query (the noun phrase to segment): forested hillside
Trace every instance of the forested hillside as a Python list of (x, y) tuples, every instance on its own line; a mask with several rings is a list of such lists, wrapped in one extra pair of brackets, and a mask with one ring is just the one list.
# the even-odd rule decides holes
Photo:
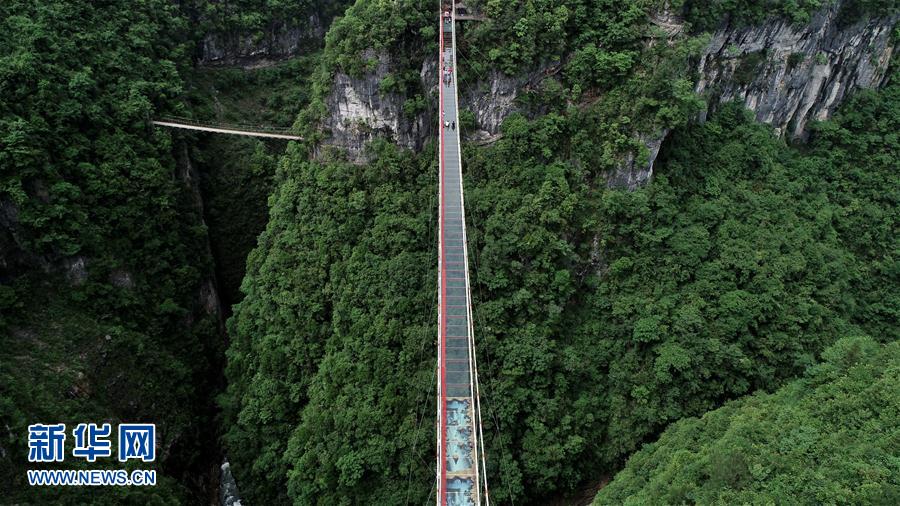
[[(436, 3), (419, 0), (302, 1), (7, 0), (0, 4), (0, 504), (207, 504), (216, 501), (218, 464), (228, 457), (245, 504), (424, 504), (433, 500), (437, 270)], [(852, 93), (833, 118), (806, 126), (808, 140), (787, 142), (738, 103), (707, 107), (709, 96), (696, 93), (699, 61), (713, 30), (783, 19), (804, 24), (830, 0), (711, 1), (615, 0), (468, 1), (486, 19), (459, 26), (460, 85), (467, 98), (501, 97), (497, 83), (514, 83), (514, 98), (504, 111), (470, 100), (459, 121), (465, 140), (486, 116), (502, 117), (485, 141), (463, 143), (465, 202), (490, 497), (495, 504), (564, 502), (620, 472), (597, 500), (600, 504), (786, 502), (800, 494), (820, 502), (898, 502), (895, 387), (900, 313), (898, 250), (900, 74), (867, 48), (856, 48), (882, 88)], [(154, 487), (28, 487), (25, 477), (29, 423), (152, 421), (158, 426), (159, 484)], [(149, 122), (160, 115), (294, 127), (306, 140), (290, 143), (160, 130)], [(840, 23), (897, 18), (896, 0), (840, 0)], [(842, 47), (830, 53), (785, 55), (785, 65), (806, 65), (813, 77), (840, 70)], [(617, 178), (652, 163), (647, 138), (667, 131), (648, 184), (618, 189)], [(733, 57), (738, 80), (753, 76), (766, 52)], [(340, 134), (362, 142), (350, 149), (335, 140)], [(896, 23), (881, 33), (900, 40)], [(88, 467), (68, 459), (64, 468)]]
[(900, 408), (896, 393), (900, 388), (900, 348), (896, 341), (883, 346), (868, 337), (843, 338), (822, 353), (822, 363), (810, 368), (804, 376), (771, 394), (758, 394), (730, 403), (699, 418), (682, 419), (665, 431), (658, 441), (645, 446), (598, 496), (596, 505), (793, 503), (808, 504), (896, 504), (900, 499), (900, 484), (896, 463), (900, 434), (897, 424)]
[[(641, 12), (650, 4), (600, 2), (594, 11), (531, 2), (526, 12), (506, 13), (497, 3), (484, 6), (493, 19), (485, 25), (521, 43), (558, 20), (567, 45), (536, 44), (533, 54), (549, 58), (574, 52), (560, 80), (546, 80), (524, 95), (526, 113), (506, 118), (498, 141), (487, 147), (467, 146), (464, 154), (467, 213), (491, 496), (495, 502), (537, 503), (572, 492), (616, 470), (627, 457), (671, 422), (716, 408), (724, 402), (760, 390), (773, 390), (818, 362), (821, 352), (843, 335), (866, 334), (885, 342), (897, 339), (896, 204), (896, 83), (880, 93), (860, 93), (836, 120), (813, 126), (809, 146), (791, 147), (739, 107), (726, 107), (703, 125), (687, 126), (704, 102), (693, 94), (689, 63), (703, 43), (702, 35), (648, 46), (640, 42), (652, 32)], [(280, 165), (269, 224), (250, 260), (244, 298), (231, 321), (225, 439), (247, 498), (259, 502), (400, 504), (428, 501), (433, 443), (434, 264), (434, 147), (413, 154), (380, 141), (368, 148), (365, 165), (347, 163), (339, 150), (322, 150), (312, 162), (313, 143), (295, 146)], [(311, 104), (298, 125), (309, 135), (328, 110), (329, 79), (339, 71), (362, 77), (378, 65), (377, 54), (396, 55), (398, 79), (417, 67), (410, 41), (431, 33), (425, 4), (357, 2), (330, 32)], [(633, 192), (606, 188), (607, 176), (636, 145), (631, 132), (659, 127), (678, 129), (663, 151), (654, 182)], [(498, 64), (513, 73), (523, 65), (498, 45), (463, 63), (464, 72)], [(429, 96), (412, 77), (398, 80), (408, 97)], [(725, 2), (717, 8), (755, 20), (762, 14)], [(599, 32), (618, 34), (599, 50), (586, 42)], [(487, 37), (477, 29), (460, 42), (461, 51)], [(617, 80), (594, 81), (611, 67), (620, 69)], [(810, 3), (789, 12), (799, 20), (817, 5)]]
[[(178, 177), (169, 135), (152, 130), (146, 122), (156, 109), (171, 107), (181, 88), (180, 73), (188, 55), (183, 20), (171, 2), (150, 0), (100, 7), (88, 2), (45, 1), (4, 2), (0, 8), (0, 112), (0, 203), (4, 208), (3, 271), (0, 304), (0, 421), (5, 428), (0, 443), (0, 488), (5, 501), (83, 504), (91, 500), (186, 501), (207, 477), (194, 473), (214, 441), (198, 422), (209, 415), (215, 350), (223, 345), (217, 335), (217, 307), (201, 308), (197, 295), (210, 268), (198, 212)], [(155, 489), (109, 488), (98, 497), (91, 490), (30, 488), (25, 481), (27, 425), (40, 422), (152, 421), (159, 425), (164, 458), (161, 482)]]
[[(221, 452), (216, 425), (215, 396), (221, 387), (225, 344), (223, 315), (217, 295), (214, 256), (210, 250), (197, 166), (211, 172), (224, 156), (197, 144), (206, 137), (174, 135), (150, 126), (149, 120), (159, 114), (193, 114), (210, 119), (210, 109), (189, 99), (189, 91), (212, 82), (223, 87), (222, 75), (199, 76), (191, 63), (199, 34), (191, 29), (198, 5), (155, 0), (103, 3), (44, 0), (0, 4), (0, 428), (0, 503), (199, 504), (214, 498)], [(154, 421), (158, 426), (159, 482), (156, 487), (31, 487), (26, 483), (27, 425), (35, 423), (107, 422)], [(240, 198), (264, 227), (267, 189), (261, 195), (216, 193), (212, 209), (227, 209)], [(257, 170), (274, 175), (274, 154), (252, 143), (248, 148), (230, 147), (231, 159), (249, 158), (256, 149)], [(288, 125), (305, 101), (293, 91), (269, 95), (289, 96), (295, 108), (281, 121)], [(242, 4), (243, 14), (270, 15), (265, 1)], [(244, 269), (241, 257), (230, 282), (237, 289)], [(274, 71), (267, 79), (284, 89), (286, 80)], [(250, 245), (233, 245), (231, 250), (247, 252), (256, 242), (253, 234)], [(232, 173), (222, 188), (249, 175)], [(66, 468), (87, 466), (69, 457)], [(224, 27), (215, 19), (208, 19), (209, 29)], [(245, 232), (230, 232), (235, 241)]]

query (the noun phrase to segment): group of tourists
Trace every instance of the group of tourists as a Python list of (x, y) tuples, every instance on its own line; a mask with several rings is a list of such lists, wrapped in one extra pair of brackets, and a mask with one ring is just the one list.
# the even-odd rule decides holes
[[(443, 71), (443, 81), (446, 86), (450, 86), (452, 82), (452, 53), (449, 49), (445, 49), (444, 52), (442, 69)], [(453, 22), (450, 9), (449, 8), (444, 11), (443, 15), (445, 27), (445, 32), (450, 31), (446, 26)], [(455, 131), (455, 120), (449, 121), (444, 120), (443, 122), (444, 128), (448, 128)]]
[[(443, 81), (448, 87), (452, 81), (451, 52), (448, 50), (444, 49)], [(445, 33), (452, 30), (448, 27), (452, 22), (451, 13), (448, 7), (443, 14), (445, 28), (444, 29)]]

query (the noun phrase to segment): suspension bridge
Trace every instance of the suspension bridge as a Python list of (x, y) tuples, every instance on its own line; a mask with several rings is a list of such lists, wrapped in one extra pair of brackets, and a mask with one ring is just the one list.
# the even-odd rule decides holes
[(457, 15), (455, 1), (443, 2), (440, 18), (439, 61), (439, 245), (438, 319), (437, 444), (437, 506), (464, 506), (489, 505), (482, 431), (477, 363), (475, 351), (465, 220), (458, 110), (455, 20)]
[(151, 121), (152, 124), (163, 127), (192, 130), (235, 135), (292, 140), (302, 140), (302, 137), (293, 134), (291, 129), (256, 125), (238, 125), (208, 122), (204, 122), (189, 118), (171, 117), (167, 117)]

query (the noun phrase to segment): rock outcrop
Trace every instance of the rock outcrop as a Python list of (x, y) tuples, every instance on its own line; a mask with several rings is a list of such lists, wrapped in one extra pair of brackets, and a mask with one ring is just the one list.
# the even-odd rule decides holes
[(246, 68), (254, 68), (263, 67), (299, 54), (304, 48), (319, 44), (325, 33), (325, 27), (317, 15), (311, 15), (304, 24), (292, 24), (280, 21), (273, 21), (262, 33), (252, 34), (238, 32), (210, 33), (202, 39), (198, 64), (208, 66), (240, 66)]
[(522, 108), (517, 104), (516, 99), (524, 92), (539, 85), (542, 80), (556, 73), (561, 67), (560, 61), (541, 65), (536, 69), (528, 73), (515, 76), (508, 76), (496, 70), (489, 72), (485, 79), (477, 81), (473, 85), (462, 88), (460, 99), (460, 109), (472, 112), (475, 120), (475, 131), (466, 139), (477, 142), (490, 141), (497, 138), (502, 124), (506, 117), (515, 112), (522, 112)]
[(626, 154), (621, 164), (616, 170), (606, 176), (607, 186), (611, 188), (625, 188), (633, 190), (648, 182), (653, 172), (653, 167), (662, 145), (670, 130), (664, 129), (654, 134), (637, 133), (636, 137), (638, 141), (646, 150), (643, 157), (633, 152)]
[(529, 80), (524, 77), (511, 77), (497, 71), (491, 71), (486, 81), (480, 81), (473, 86), (464, 88), (460, 97), (460, 107), (473, 113), (475, 120), (475, 132), (471, 135), (471, 140), (488, 140), (498, 133), (503, 120), (510, 114), (516, 110), (515, 100), (520, 90)]
[(220, 468), (219, 506), (241, 506), (241, 501), (236, 481), (230, 468), (230, 464), (226, 457)]
[(850, 91), (863, 88), (876, 88), (882, 84), (893, 52), (891, 33), (900, 16), (863, 19), (849, 25), (842, 19), (841, 10), (846, 2), (837, 2), (816, 12), (808, 25), (796, 26), (785, 20), (774, 20), (759, 26), (720, 30), (713, 37), (699, 64), (700, 76), (695, 90), (708, 96), (711, 111), (720, 103), (738, 100), (755, 113), (758, 120), (773, 125), (778, 133), (793, 138), (805, 137), (805, 127), (810, 120), (823, 120), (829, 117)]
[[(695, 91), (705, 97), (709, 108), (699, 118), (702, 122), (708, 114), (725, 102), (738, 101), (755, 113), (757, 120), (772, 125), (778, 135), (794, 139), (805, 139), (808, 121), (828, 119), (840, 104), (853, 90), (879, 87), (884, 81), (894, 48), (891, 33), (900, 16), (866, 17), (851, 23), (841, 16), (848, 0), (839, 0), (815, 12), (808, 24), (798, 25), (783, 19), (771, 19), (759, 25), (740, 27), (723, 26), (716, 32), (700, 58), (698, 69), (699, 77)], [(609, 185), (634, 189), (650, 179), (659, 150), (669, 131), (663, 130), (650, 134), (641, 134), (637, 137), (646, 149), (645, 157), (627, 155), (618, 170), (608, 178)], [(672, 16), (666, 16), (666, 26), (677, 32)]]
[[(327, 100), (328, 112), (321, 125), (331, 136), (325, 140), (325, 145), (345, 149), (353, 161), (360, 162), (365, 159), (364, 148), (367, 143), (376, 137), (386, 138), (399, 145), (414, 150), (421, 149), (426, 139), (433, 134), (433, 122), (434, 114), (432, 104), (428, 104), (431, 109), (422, 114), (410, 114), (404, 111), (404, 104), (407, 98), (402, 94), (382, 89), (382, 81), (398, 69), (387, 53), (376, 53), (370, 51), (362, 57), (377, 62), (373, 71), (359, 77), (354, 77), (342, 72), (335, 73), (331, 90)], [(420, 73), (423, 89), (436, 91), (437, 76), (435, 59), (423, 63)]]

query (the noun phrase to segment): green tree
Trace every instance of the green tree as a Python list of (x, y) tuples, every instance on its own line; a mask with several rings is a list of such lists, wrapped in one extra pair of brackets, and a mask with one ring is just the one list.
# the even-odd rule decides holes
[(895, 421), (900, 412), (896, 391), (900, 388), (900, 345), (896, 342), (882, 346), (869, 337), (843, 338), (823, 353), (823, 362), (808, 369), (804, 376), (771, 394), (760, 393), (729, 403), (698, 418), (688, 418), (674, 423), (654, 442), (644, 446), (599, 494), (593, 504), (720, 504), (777, 503), (818, 504), (829, 503), (890, 504), (900, 501), (900, 483), (894, 459), (898, 451), (898, 430)]

